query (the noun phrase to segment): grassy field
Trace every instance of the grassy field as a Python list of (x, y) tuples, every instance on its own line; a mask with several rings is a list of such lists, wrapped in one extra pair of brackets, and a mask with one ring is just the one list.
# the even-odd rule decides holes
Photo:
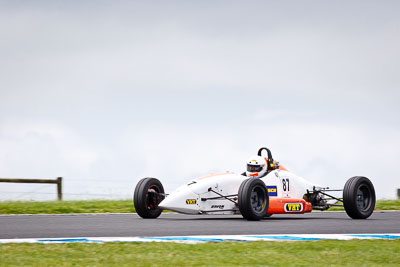
[[(131, 213), (135, 211), (132, 200), (87, 200), (83, 201), (48, 201), (44, 202), (28, 201), (18, 201), (0, 202), (0, 214), (51, 214), (74, 213)], [(400, 200), (378, 200), (376, 204), (376, 210), (400, 210)], [(343, 210), (343, 208), (335, 207), (329, 210)]]
[(356, 266), (400, 266), (400, 240), (353, 240), (351, 241), (317, 241), (295, 242), (250, 242), (208, 243), (191, 245), (187, 244), (165, 243), (119, 243), (85, 244), (76, 243), (70, 244), (0, 244), (0, 266), (126, 266), (235, 266), (239, 265), (268, 266)]
[(0, 214), (52, 214), (75, 213), (130, 213), (135, 212), (132, 200), (87, 200), (83, 201), (48, 201), (44, 202), (28, 201), (20, 201), (0, 202)]
[[(378, 200), (376, 203), (375, 210), (400, 210), (400, 200)], [(337, 211), (344, 210), (344, 208), (342, 207), (333, 207), (330, 209), (328, 210)]]

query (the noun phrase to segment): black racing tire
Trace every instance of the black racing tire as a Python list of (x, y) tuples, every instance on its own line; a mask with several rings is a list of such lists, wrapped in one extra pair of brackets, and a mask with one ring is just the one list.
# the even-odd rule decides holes
[(348, 216), (354, 219), (364, 219), (368, 218), (372, 214), (375, 207), (376, 198), (375, 194), (375, 190), (373, 184), (368, 178), (360, 176), (356, 176), (349, 179), (346, 183), (343, 190), (343, 204), (346, 212)]
[(238, 195), (238, 202), (239, 210), (242, 216), (246, 219), (252, 221), (256, 221), (260, 220), (265, 217), (268, 209), (269, 203), (269, 198), (267, 190), (265, 183), (261, 180), (256, 178), (250, 178), (243, 181), (239, 188)]
[(153, 219), (159, 217), (162, 211), (163, 210), (157, 206), (165, 197), (164, 193), (164, 189), (161, 183), (158, 179), (154, 178), (142, 178), (138, 183), (135, 188), (133, 199), (134, 206), (138, 215), (143, 218), (148, 219)]

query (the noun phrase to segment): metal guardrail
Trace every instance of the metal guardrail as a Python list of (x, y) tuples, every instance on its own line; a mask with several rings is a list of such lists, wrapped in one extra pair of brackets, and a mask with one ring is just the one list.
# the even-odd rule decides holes
[(62, 201), (62, 177), (58, 177), (57, 179), (39, 179), (19, 178), (0, 178), (0, 182), (13, 183), (42, 183), (57, 184), (57, 196), (58, 200)]

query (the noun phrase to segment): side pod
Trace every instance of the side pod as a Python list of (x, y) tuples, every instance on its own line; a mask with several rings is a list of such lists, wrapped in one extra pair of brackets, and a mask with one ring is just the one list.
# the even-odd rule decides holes
[(311, 203), (306, 201), (303, 199), (281, 198), (270, 197), (269, 202), (269, 207), (267, 213), (268, 214), (275, 214), (296, 213), (305, 213), (310, 212), (312, 211), (312, 207)]

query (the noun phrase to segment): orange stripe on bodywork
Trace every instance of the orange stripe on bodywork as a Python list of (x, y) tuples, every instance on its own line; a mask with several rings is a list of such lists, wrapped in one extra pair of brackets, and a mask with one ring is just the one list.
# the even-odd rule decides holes
[(250, 173), (249, 176), (258, 176), (260, 174), (257, 172), (255, 173)]
[(193, 180), (200, 180), (212, 177), (221, 175), (232, 174), (231, 172), (222, 172), (220, 173), (212, 173), (206, 176), (202, 176), (195, 179)]
[[(312, 207), (311, 203), (306, 201), (303, 199), (284, 198), (270, 197), (269, 198), (269, 207), (267, 213), (268, 214), (273, 214), (302, 213), (312, 212)], [(285, 211), (285, 205), (286, 203), (290, 204), (294, 204), (301, 203), (303, 206), (303, 210), (300, 212), (296, 212), (290, 211), (292, 212)]]
[(269, 171), (270, 167), (268, 161), (268, 159), (266, 158), (264, 158), (266, 162), (266, 170)]
[[(279, 168), (277, 169), (281, 170), (288, 171), (285, 167), (279, 164)], [(273, 164), (276, 165), (276, 161), (274, 159)]]
[(279, 165), (279, 166), (279, 170), (289, 171), (284, 167), (285, 166)]

